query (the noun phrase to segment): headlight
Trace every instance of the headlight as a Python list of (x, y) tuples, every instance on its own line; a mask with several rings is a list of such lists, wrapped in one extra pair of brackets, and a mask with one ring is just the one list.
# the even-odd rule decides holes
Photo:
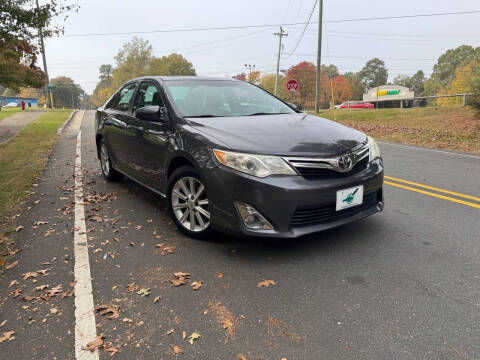
[(379, 158), (381, 157), (379, 148), (377, 144), (373, 138), (369, 136), (367, 136), (368, 140), (368, 144), (370, 149), (370, 161), (372, 161), (377, 158)]
[(218, 161), (223, 164), (223, 165), (248, 174), (259, 177), (266, 177), (272, 175), (298, 175), (290, 166), (287, 162), (280, 157), (274, 156), (259, 155), (240, 153), (218, 150), (214, 149), (213, 152)]

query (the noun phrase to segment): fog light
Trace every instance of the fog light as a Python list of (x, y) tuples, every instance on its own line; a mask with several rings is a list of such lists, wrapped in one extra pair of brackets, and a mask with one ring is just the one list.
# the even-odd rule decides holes
[(250, 229), (263, 230), (272, 230), (273, 228), (271, 224), (259, 213), (256, 209), (249, 205), (240, 201), (234, 201), (237, 208), (245, 226)]

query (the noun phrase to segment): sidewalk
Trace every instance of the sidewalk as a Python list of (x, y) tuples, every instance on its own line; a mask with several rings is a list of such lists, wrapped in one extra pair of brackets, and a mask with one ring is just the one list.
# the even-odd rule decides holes
[(45, 112), (44, 110), (36, 109), (16, 113), (10, 117), (6, 118), (0, 122), (0, 145), (6, 142), (15, 136), (26, 126), (37, 119), (41, 115)]

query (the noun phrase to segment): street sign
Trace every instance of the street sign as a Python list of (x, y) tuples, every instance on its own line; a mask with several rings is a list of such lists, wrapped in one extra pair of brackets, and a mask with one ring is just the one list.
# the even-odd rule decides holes
[(286, 87), (287, 85), (287, 90), (294, 92), (297, 90), (298, 90), (298, 84), (296, 80), (291, 80), (287, 82)]
[(47, 87), (49, 89), (55, 89), (56, 87), (56, 85), (54, 84), (48, 84)]

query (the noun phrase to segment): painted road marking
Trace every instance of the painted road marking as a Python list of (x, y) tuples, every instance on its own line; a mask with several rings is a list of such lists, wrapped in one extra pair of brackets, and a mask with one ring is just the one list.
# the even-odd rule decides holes
[(77, 137), (76, 154), (74, 175), (75, 179), (75, 213), (74, 236), (74, 256), (75, 260), (74, 275), (76, 283), (75, 288), (75, 360), (99, 360), (98, 351), (92, 352), (81, 349), (96, 337), (96, 326), (94, 312), (94, 307), (91, 278), (85, 220), (85, 211), (83, 203), (83, 179), (81, 157), (81, 130), (79, 130)]
[(458, 203), (472, 207), (480, 209), (480, 204), (477, 204), (450, 197), (422, 190), (407, 186), (394, 183), (388, 181), (384, 181), (384, 183), (392, 186), (420, 193), (434, 197), (449, 201)]
[(433, 149), (424, 148), (412, 146), (397, 144), (386, 142), (381, 141), (377, 141), (378, 144), (393, 146), (407, 148), (413, 150), (420, 150), (434, 152), (442, 153), (456, 156), (472, 158), (480, 159), (480, 156), (458, 153), (446, 151)]
[(392, 180), (394, 181), (403, 183), (436, 191), (468, 199), (478, 201), (480, 202), (480, 198), (455, 192), (434, 187), (417, 183), (397, 178), (386, 176), (383, 177), (386, 179)]

